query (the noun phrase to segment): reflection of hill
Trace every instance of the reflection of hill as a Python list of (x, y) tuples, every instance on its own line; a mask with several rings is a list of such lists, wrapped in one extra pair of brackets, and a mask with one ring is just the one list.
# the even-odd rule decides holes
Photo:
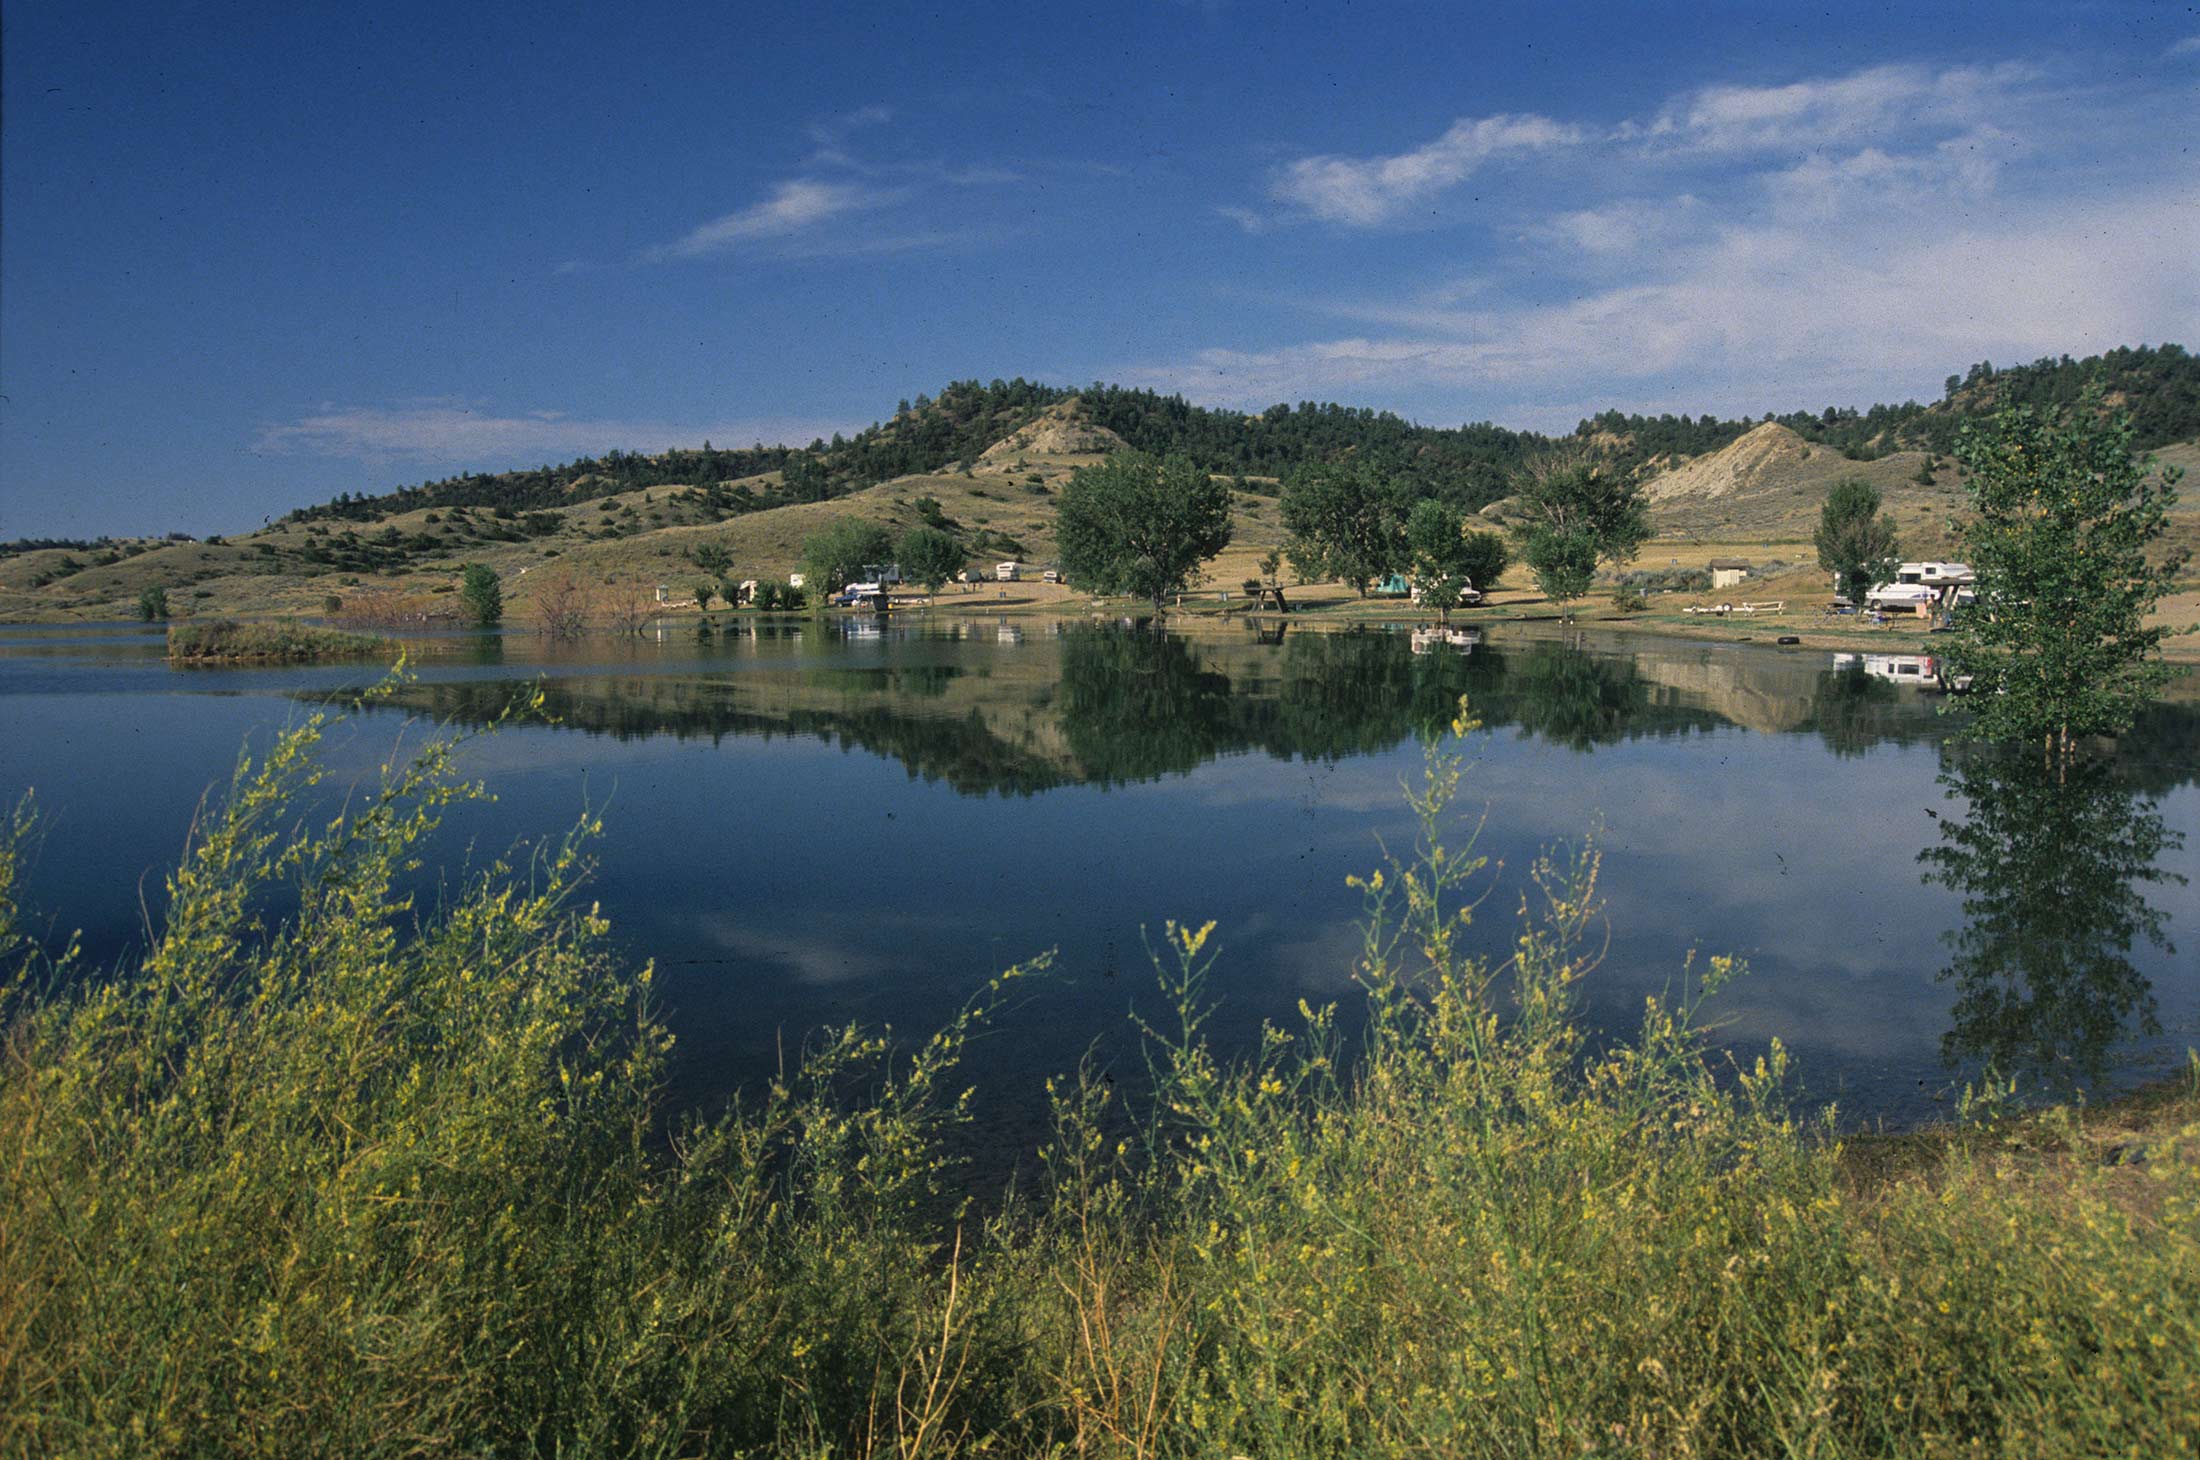
[[(544, 685), (548, 712), (564, 727), (617, 737), (802, 736), (885, 755), (967, 794), (1029, 794), (1067, 784), (1119, 784), (1184, 773), (1221, 755), (1256, 751), (1283, 758), (1329, 759), (1385, 751), (1411, 736), (1443, 733), (1464, 694), (1484, 724), (1583, 751), (1632, 739), (1698, 733), (1726, 726), (1814, 730), (1841, 754), (1882, 742), (1941, 738), (1947, 728), (1924, 697), (1801, 656), (1655, 648), (1617, 655), (1550, 638), (1414, 655), (1405, 633), (1288, 631), (1280, 644), (1243, 637), (1187, 637), (1113, 625), (1068, 627), (1013, 644), (902, 633), (863, 645), (706, 646), (707, 655), (652, 674), (645, 659), (565, 663)], [(399, 698), (408, 709), (476, 723), (499, 712), (521, 684), (502, 679), (414, 683)], [(2191, 774), (2200, 714), (2164, 706), (2129, 737), (2172, 783)]]

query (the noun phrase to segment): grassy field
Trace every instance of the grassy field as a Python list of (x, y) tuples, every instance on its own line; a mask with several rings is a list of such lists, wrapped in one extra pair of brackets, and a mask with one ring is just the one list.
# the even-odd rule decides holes
[(956, 1057), (1034, 963), (995, 978), (947, 1029), (915, 1045), (831, 1031), (763, 1098), (712, 1120), (671, 1119), (655, 1105), (670, 1039), (578, 891), (590, 831), (418, 909), (394, 884), (457, 787), (450, 748), (438, 745), (335, 827), (300, 822), (294, 798), (316, 778), (317, 719), (244, 771), (171, 880), (166, 923), (141, 964), (97, 980), (44, 964), (12, 899), (27, 825), (0, 850), (0, 947), (8, 956), (0, 1109), (0, 1453), (11, 1455), (1975, 1456), (2189, 1455), (2200, 1442), (2200, 1075), (2129, 1106), (2012, 1118), (1978, 1098), (1955, 1129), (1848, 1145), (1788, 1105), (1783, 1053), (1734, 1071), (1707, 1058), (1692, 1019), (1703, 991), (1741, 972), (1719, 958), (1677, 976), (1628, 1040), (1590, 1050), (1572, 1018), (1574, 988), (1596, 973), (1598, 861), (1592, 848), (1540, 861), (1505, 968), (1461, 955), (1481, 866), (1451, 834), (1462, 766), (1432, 753), (1415, 850), (1360, 882), (1368, 1035), (1348, 1053), (1321, 1008), (1229, 1064), (1203, 1040), (1210, 929), (1169, 926), (1158, 975), (1175, 1014), (1147, 1032), (1153, 1097), (1128, 1102), (1090, 1071), (1049, 1085), (1056, 1126), (1034, 1182), (982, 1219), (962, 1207), (941, 1137), (966, 1115)]

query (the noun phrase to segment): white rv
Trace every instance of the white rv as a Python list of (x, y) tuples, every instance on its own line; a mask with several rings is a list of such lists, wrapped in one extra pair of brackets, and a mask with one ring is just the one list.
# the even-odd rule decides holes
[(1896, 582), (1873, 587), (1866, 596), (1867, 607), (1883, 612), (1928, 613), (1940, 600), (1939, 591), (1919, 583)]
[(1969, 586), (1975, 584), (1975, 573), (1969, 565), (1961, 562), (1934, 561), (1903, 562), (1897, 567), (1896, 583), (1938, 589)]
[(1015, 561), (1004, 561), (997, 565), (995, 575), (997, 581), (1006, 582), (1018, 581), (1020, 573), (1020, 564)]

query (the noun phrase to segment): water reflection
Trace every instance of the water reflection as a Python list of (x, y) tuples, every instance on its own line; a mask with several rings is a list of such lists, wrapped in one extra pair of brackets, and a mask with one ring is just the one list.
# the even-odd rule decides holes
[[(1637, 738), (1695, 734), (1731, 725), (1790, 728), (1791, 686), (1733, 686), (1731, 667), (1600, 654), (1571, 641), (1427, 643), (1401, 631), (1279, 632), (1267, 625), (1238, 638), (1190, 638), (1138, 624), (1066, 625), (1034, 640), (913, 635), (879, 644), (842, 635), (835, 645), (859, 654), (767, 659), (728, 635), (697, 641), (697, 662), (651, 673), (603, 673), (612, 666), (577, 662), (545, 683), (546, 713), (566, 727), (621, 738), (811, 737), (894, 757), (920, 778), (943, 781), (966, 794), (1028, 795), (1066, 785), (1123, 785), (1187, 773), (1220, 757), (1250, 752), (1322, 762), (1377, 752), (1446, 732), (1464, 695), (1485, 727), (1583, 752)], [(520, 682), (442, 677), (407, 686), (396, 703), (441, 718), (481, 723), (520, 693)], [(1910, 696), (1897, 709), (1931, 719)]]
[(2166, 915), (2148, 902), (2146, 888), (2185, 884), (2185, 878), (2160, 866), (2164, 854), (2182, 848), (2183, 834), (2167, 826), (2155, 797), (2139, 789), (2106, 757), (2082, 757), (2064, 767), (2045, 763), (2036, 754), (1948, 756), (1940, 781), (1969, 810), (1941, 817), (1940, 844), (1921, 853), (1926, 883), (1946, 886), (1962, 898), (1963, 926), (1944, 936), (1952, 956), (1938, 976), (1956, 992), (1942, 1053), (1951, 1065), (1981, 1062), (2007, 1075), (2060, 1087), (2098, 1081), (2128, 1033), (2159, 1033), (2153, 988), (2132, 957), (2145, 946), (2171, 954)]

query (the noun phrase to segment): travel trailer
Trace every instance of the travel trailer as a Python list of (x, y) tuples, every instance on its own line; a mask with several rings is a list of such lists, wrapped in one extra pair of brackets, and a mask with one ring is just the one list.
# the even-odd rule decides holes
[(1003, 561), (997, 565), (995, 573), (996, 580), (1002, 582), (1013, 582), (1018, 581), (1020, 574), (1020, 563), (1013, 561)]

